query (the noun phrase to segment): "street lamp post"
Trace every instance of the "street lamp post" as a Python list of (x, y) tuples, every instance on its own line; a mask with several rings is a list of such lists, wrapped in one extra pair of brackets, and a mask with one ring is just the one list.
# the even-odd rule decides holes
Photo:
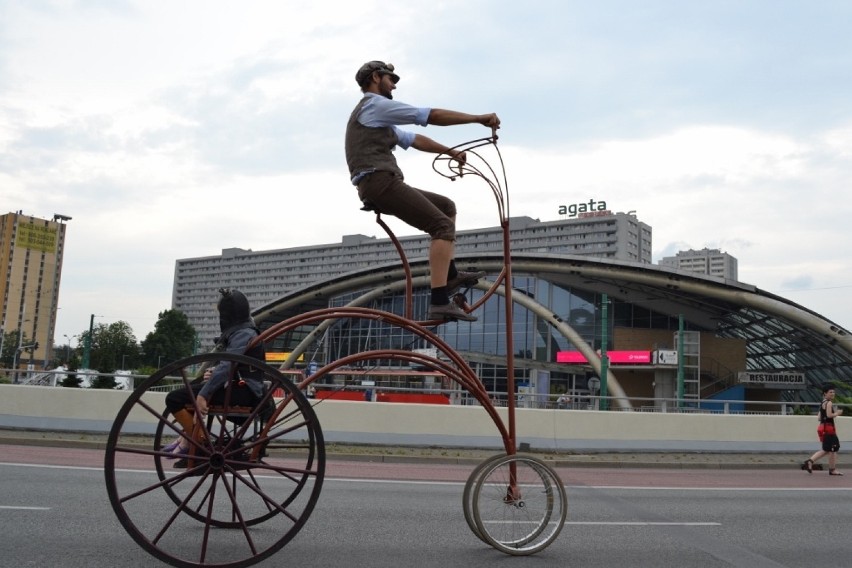
[(121, 370), (126, 370), (125, 364), (126, 354), (122, 354), (122, 361)]
[(601, 381), (600, 386), (600, 410), (608, 410), (608, 380), (609, 358), (607, 353), (608, 345), (608, 306), (609, 304), (608, 295), (604, 293), (601, 300), (601, 316), (602, 320), (601, 335), (601, 368), (600, 377)]
[(13, 359), (13, 365), (14, 375), (13, 384), (18, 384), (19, 382), (18, 364), (20, 351), (21, 351), (20, 343), (19, 341), (19, 346), (16, 348)]
[(95, 317), (103, 317), (92, 314), (90, 318), (90, 323), (88, 335), (86, 336), (84, 344), (84, 351), (81, 366), (84, 369), (89, 369), (90, 361), (90, 356), (92, 344), (93, 324)]
[[(70, 342), (72, 338), (71, 338), (66, 334), (62, 335), (65, 337), (66, 341), (66, 351), (65, 364), (66, 368), (68, 367), (70, 360), (70, 351), (71, 347)], [(77, 336), (73, 336), (71, 337), (75, 337)]]
[(23, 324), (31, 320), (27, 319), (22, 321), (19, 327), (18, 332), (18, 344), (15, 351), (13, 361), (14, 378), (13, 383), (18, 385), (19, 381), (18, 365), (20, 352), (22, 351), (23, 329)]

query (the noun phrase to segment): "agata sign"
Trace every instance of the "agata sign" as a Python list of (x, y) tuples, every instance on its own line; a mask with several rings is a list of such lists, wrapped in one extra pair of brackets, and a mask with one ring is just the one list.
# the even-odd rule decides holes
[(590, 199), (587, 203), (581, 203), (559, 206), (559, 215), (566, 215), (570, 217), (584, 216), (585, 213), (607, 211), (607, 205), (605, 201), (595, 201), (594, 199)]

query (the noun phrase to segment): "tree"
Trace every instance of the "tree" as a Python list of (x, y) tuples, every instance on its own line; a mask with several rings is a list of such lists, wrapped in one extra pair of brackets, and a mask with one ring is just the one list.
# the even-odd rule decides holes
[(66, 373), (65, 378), (60, 382), (60, 386), (64, 387), (77, 388), (81, 387), (83, 380), (75, 372), (79, 367), (80, 363), (80, 359), (75, 348), (73, 351), (69, 350), (69, 355), (68, 359), (65, 363)]
[[(102, 373), (109, 373), (118, 369), (123, 362), (138, 360), (139, 354), (139, 348), (131, 327), (125, 321), (119, 321), (111, 324), (100, 324), (93, 329), (90, 353), (90, 368)], [(84, 332), (85, 336), (89, 332)]]
[(159, 313), (154, 331), (148, 334), (142, 342), (142, 350), (144, 354), (144, 362), (151, 367), (158, 367), (193, 354), (196, 347), (196, 330), (189, 322), (185, 314), (178, 310), (166, 310)]
[(91, 380), (90, 388), (95, 389), (115, 389), (118, 385), (113, 375), (97, 375)]
[[(138, 362), (140, 355), (138, 343), (129, 324), (123, 321), (119, 321), (111, 324), (99, 324), (92, 329), (90, 348), (89, 368), (100, 373), (111, 373), (119, 368), (123, 364)], [(114, 388), (117, 384), (113, 376), (107, 377), (97, 377), (92, 381), (91, 388)], [(85, 345), (89, 335), (88, 329), (80, 334), (81, 344)]]
[[(19, 330), (14, 330), (3, 334), (2, 343), (2, 353), (0, 353), (0, 368), (11, 369), (14, 364), (14, 358), (19, 342)], [(25, 344), (27, 343), (26, 334), (20, 339), (20, 343)]]
[(64, 387), (73, 388), (77, 388), (81, 387), (82, 383), (82, 379), (74, 372), (68, 372), (60, 383), (60, 386)]
[[(0, 352), (0, 368), (8, 369), (12, 369), (16, 367), (16, 363), (20, 364), (21, 358), (19, 353), (16, 361), (16, 352), (19, 344), (25, 345), (30, 343), (25, 334), (22, 334), (19, 329), (2, 334), (2, 349)], [(16, 373), (10, 373), (6, 377), (14, 377)]]

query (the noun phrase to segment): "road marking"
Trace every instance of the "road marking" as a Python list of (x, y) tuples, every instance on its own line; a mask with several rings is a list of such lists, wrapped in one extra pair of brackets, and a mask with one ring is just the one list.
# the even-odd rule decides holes
[(565, 485), (568, 490), (574, 489), (581, 490), (585, 489), (594, 490), (664, 491), (668, 492), (677, 491), (700, 491), (704, 492), (719, 491), (740, 491), (744, 492), (753, 491), (757, 492), (762, 491), (772, 492), (827, 491), (852, 491), (852, 487), (720, 487), (716, 486), (712, 487), (645, 486), (630, 486), (608, 485), (603, 486), (581, 485)]
[[(92, 467), (72, 466), (60, 465), (38, 464), (24, 463), (0, 462), (0, 466), (27, 467), (49, 469), (62, 469), (71, 470), (94, 471), (103, 471), (104, 467)], [(131, 472), (136, 470), (127, 470)]]
[(25, 510), (42, 511), (46, 511), (52, 509), (49, 507), (41, 507), (19, 506), (8, 506), (0, 505), (0, 509), (5, 510)]
[[(624, 491), (711, 492), (852, 492), (852, 487), (700, 487), (608, 485), (586, 485), (566, 484), (565, 488), (569, 490)], [(424, 485), (464, 485), (467, 480), (450, 481), (440, 480), (396, 480), (386, 479), (352, 478), (344, 476), (326, 476), (325, 481), (349, 482), (371, 484), (401, 484)], [(103, 466), (75, 466), (8, 462), (0, 462), (0, 466), (87, 471), (104, 471)], [(140, 468), (142, 469), (116, 468), (115, 473), (141, 473), (145, 474), (156, 473), (153, 469)], [(172, 470), (168, 470), (166, 474), (177, 474)], [(277, 477), (270, 475), (262, 475), (262, 477)]]
[(564, 525), (581, 525), (604, 526), (684, 526), (688, 527), (701, 526), (721, 526), (721, 523), (715, 522), (655, 522), (633, 521), (611, 522), (579, 521), (566, 521)]

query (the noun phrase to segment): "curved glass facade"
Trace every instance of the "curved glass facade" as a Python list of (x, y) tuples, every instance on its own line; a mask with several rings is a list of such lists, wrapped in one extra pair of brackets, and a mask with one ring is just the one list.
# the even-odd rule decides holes
[[(439, 325), (435, 329), (437, 334), (468, 361), (490, 392), (506, 392), (506, 372), (505, 359), (507, 355), (505, 297), (494, 294), (475, 313), (477, 322), (452, 322)], [(530, 379), (530, 373), (535, 369), (547, 370), (551, 393), (584, 388), (590, 375), (584, 372), (579, 374), (556, 362), (556, 352), (576, 349), (560, 332), (533, 312), (516, 302), (512, 311), (516, 381), (522, 383)], [(532, 275), (514, 275), (514, 293), (530, 296), (572, 327), (593, 349), (600, 349), (602, 338), (602, 295), (596, 292), (562, 286)], [(375, 349), (422, 349), (430, 347), (424, 340), (404, 330), (374, 319), (340, 321), (332, 326), (325, 335), (322, 352), (329, 362), (349, 355)], [(627, 303), (610, 300), (608, 337), (613, 338), (613, 326), (677, 331), (678, 319)], [(383, 297), (363, 306), (399, 314), (404, 311), (404, 295), (400, 293)], [(425, 314), (428, 308), (429, 290), (414, 290), (413, 307), (415, 316)], [(334, 298), (328, 303), (332, 307), (342, 307), (354, 302), (367, 290), (349, 292)], [(482, 290), (472, 289), (467, 292), (468, 303), (474, 304), (485, 294)], [(400, 366), (399, 362), (385, 361), (378, 364), (389, 367)], [(609, 349), (614, 348), (610, 338)]]
[[(685, 334), (683, 394), (671, 363), (610, 366), (625, 396), (647, 401), (679, 399), (702, 400), (717, 397), (730, 388), (754, 381), (745, 373), (804, 377), (791, 388), (781, 388), (783, 383), (744, 387), (755, 401), (818, 401), (822, 385), (832, 384), (844, 395), (852, 384), (852, 334), (806, 308), (743, 283), (733, 283), (632, 264), (542, 255), (514, 256), (513, 352), (516, 384), (539, 396), (570, 390), (585, 391), (594, 372), (591, 365), (556, 363), (558, 352), (577, 350), (569, 338), (576, 336), (597, 351), (606, 335), (608, 350), (675, 352), (681, 324)], [(403, 315), (405, 305), (398, 266), (382, 265), (312, 285), (270, 303), (255, 314), (262, 329), (313, 310), (355, 305)], [(297, 365), (330, 363), (343, 357), (377, 349), (415, 350), (429, 348), (420, 337), (372, 317), (335, 320), (332, 325), (309, 326), (276, 335), (268, 344), (268, 353), (304, 352)], [(436, 325), (433, 331), (468, 362), (489, 392), (505, 392), (507, 350), (504, 297), (494, 294), (475, 311), (478, 321)], [(502, 257), (465, 261), (465, 269), (480, 268), (494, 277), (503, 267)], [(414, 319), (423, 320), (428, 308), (428, 289), (416, 289), (413, 300)], [(405, 369), (407, 365), (396, 361), (369, 361), (363, 367)], [(484, 292), (474, 288), (466, 292), (472, 305), (482, 298)], [(605, 330), (602, 304), (604, 297), (608, 299)]]

